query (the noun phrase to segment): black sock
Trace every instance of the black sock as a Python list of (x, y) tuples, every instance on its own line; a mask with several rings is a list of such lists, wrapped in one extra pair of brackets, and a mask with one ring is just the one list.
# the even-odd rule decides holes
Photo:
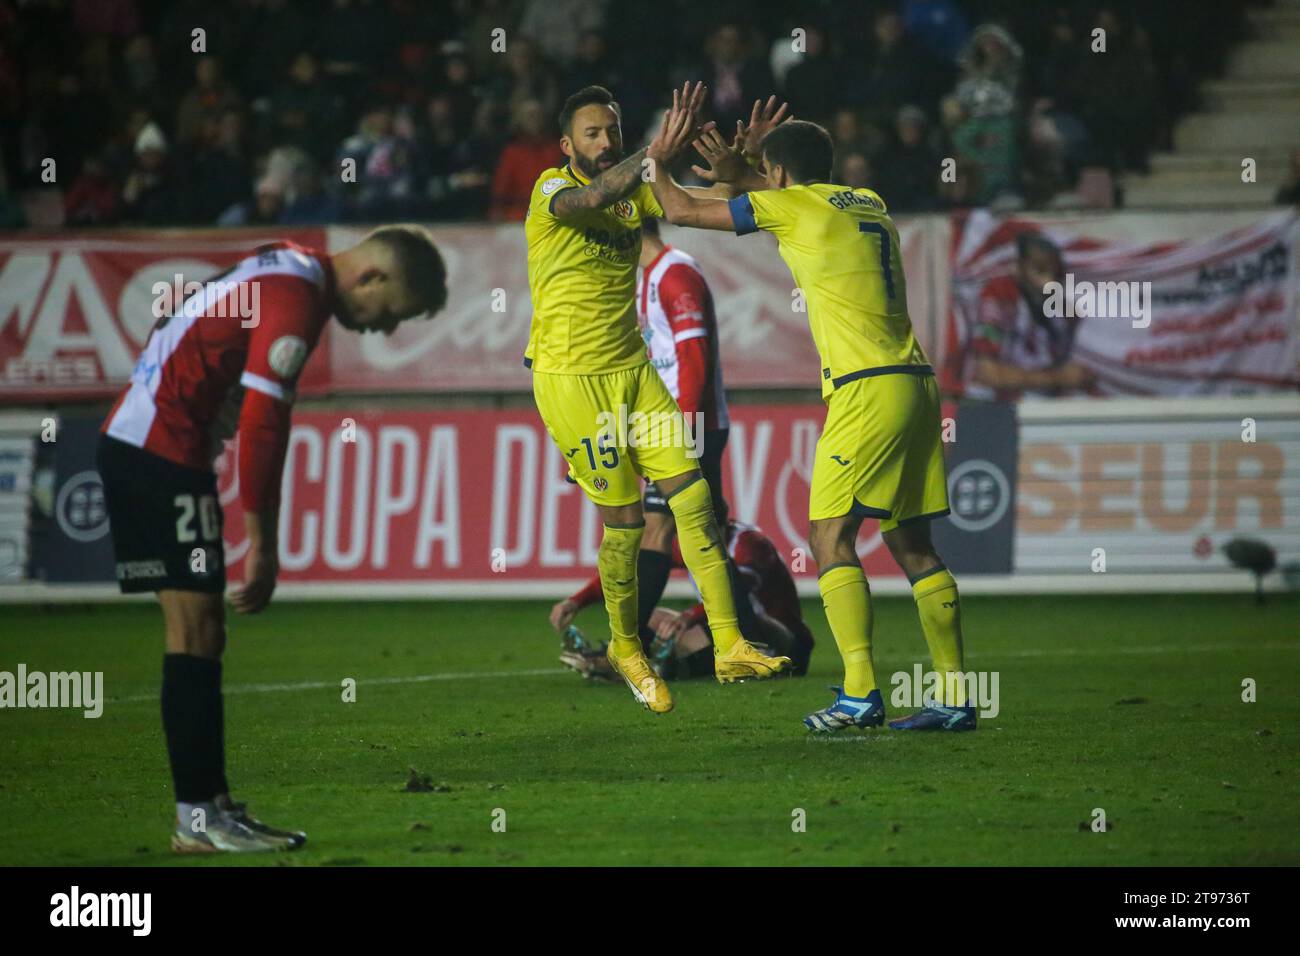
[(220, 672), (219, 670), (216, 691), (216, 711), (215, 726), (217, 731), (216, 750), (219, 761), (216, 779), (217, 783), (216, 795), (229, 795), (229, 784), (226, 776), (225, 759), (224, 726), (224, 697), (221, 692)]
[(714, 676), (715, 655), (712, 646), (701, 649), (681, 659), (678, 666), (679, 675), (689, 678), (697, 677)]
[(797, 677), (806, 674), (812, 651), (815, 643), (812, 633), (801, 620), (794, 630), (794, 649), (791, 655), (792, 661), (792, 674)]
[(727, 565), (733, 599), (735, 607), (738, 627), (743, 637), (750, 643), (764, 643), (763, 634), (750, 598), (748, 589), (733, 559), (728, 556)]
[(221, 662), (216, 659), (169, 653), (164, 656), (161, 701), (163, 723), (177, 802), (196, 803), (209, 801), (227, 789), (224, 771), (223, 703), (221, 693)]
[(644, 650), (648, 649), (655, 636), (648, 626), (650, 618), (662, 597), (671, 571), (671, 556), (654, 550), (643, 549), (638, 552), (637, 565), (638, 600), (638, 630)]

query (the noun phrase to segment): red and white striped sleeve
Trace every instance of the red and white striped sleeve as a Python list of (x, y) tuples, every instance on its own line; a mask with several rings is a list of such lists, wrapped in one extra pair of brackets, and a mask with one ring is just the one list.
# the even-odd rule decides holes
[(255, 315), (258, 324), (250, 332), (247, 356), (240, 383), (246, 389), (238, 427), (239, 441), (239, 478), (241, 502), (247, 511), (263, 513), (279, 503), (281, 478), (290, 429), (290, 414), (297, 380), (320, 335), (326, 317), (319, 289), (312, 283), (298, 276), (277, 274), (259, 276)]
[(713, 360), (713, 344), (710, 337), (710, 322), (711, 298), (708, 287), (700, 273), (683, 262), (668, 266), (659, 280), (658, 297), (671, 329), (676, 350), (678, 373), (678, 403), (683, 413), (690, 416), (702, 409)]

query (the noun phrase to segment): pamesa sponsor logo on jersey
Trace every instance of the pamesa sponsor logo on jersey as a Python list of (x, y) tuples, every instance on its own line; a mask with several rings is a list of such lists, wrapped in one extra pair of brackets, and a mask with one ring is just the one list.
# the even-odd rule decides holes
[(631, 253), (639, 249), (641, 238), (640, 226), (629, 229), (613, 230), (588, 227), (583, 230), (583, 238), (587, 245), (586, 252), (588, 256), (600, 256), (613, 255), (618, 257), (625, 253)]

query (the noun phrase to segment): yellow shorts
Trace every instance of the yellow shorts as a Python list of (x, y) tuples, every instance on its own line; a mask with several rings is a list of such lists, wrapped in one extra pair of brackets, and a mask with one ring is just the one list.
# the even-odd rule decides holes
[(830, 395), (824, 429), (817, 445), (810, 495), (810, 519), (817, 520), (855, 514), (880, 519), (880, 529), (887, 532), (910, 520), (946, 515), (949, 510), (942, 445), (940, 403), (936, 379), (930, 374), (891, 373), (864, 377), (844, 384)]
[(698, 437), (685, 431), (683, 414), (649, 361), (634, 368), (600, 375), (533, 373), (533, 392), (537, 408), (550, 435), (568, 462), (570, 476), (596, 505), (625, 506), (641, 499), (641, 477), (654, 481), (672, 478), (700, 468)]

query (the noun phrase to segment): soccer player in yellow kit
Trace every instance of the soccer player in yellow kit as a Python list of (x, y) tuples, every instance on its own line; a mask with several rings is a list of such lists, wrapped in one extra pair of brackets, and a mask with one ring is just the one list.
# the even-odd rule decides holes
[[(957, 585), (932, 545), (929, 521), (949, 513), (941, 437), (939, 396), (932, 367), (914, 336), (908, 311), (898, 234), (880, 197), (870, 190), (830, 184), (834, 148), (827, 132), (816, 124), (791, 120), (775, 127), (757, 143), (741, 123), (730, 148), (716, 131), (706, 132), (695, 145), (712, 166), (696, 171), (741, 191), (728, 201), (690, 195), (665, 174), (653, 179), (653, 191), (671, 223), (746, 233), (762, 230), (772, 233), (802, 293), (821, 364), (822, 393), (828, 416), (817, 447), (810, 496), (810, 540), (827, 617), (845, 665), (845, 681), (834, 702), (803, 721), (814, 733), (880, 726), (886, 717), (871, 655), (872, 614), (869, 588), (854, 546), (864, 517), (879, 518), (883, 539), (909, 579), (935, 669), (944, 674), (942, 695), (915, 714), (889, 723), (893, 729), (974, 730), (976, 717), (962, 690), (963, 650)], [(695, 136), (692, 105), (677, 97), (647, 155), (661, 168)], [(760, 175), (745, 162), (746, 153), (762, 162)]]
[[(570, 162), (543, 172), (534, 187), (525, 224), (533, 315), (524, 363), (532, 370), (535, 403), (549, 433), (567, 460), (571, 477), (598, 508), (605, 526), (597, 562), (611, 629), (608, 660), (647, 709), (662, 714), (674, 706), (667, 685), (648, 664), (637, 631), (637, 556), (644, 528), (639, 477), (654, 481), (673, 511), (685, 561), (701, 592), (715, 644), (715, 676), (723, 683), (771, 678), (789, 669), (790, 658), (764, 656), (740, 636), (724, 550), (709, 491), (691, 451), (682, 413), (650, 363), (638, 327), (635, 303), (635, 274), (640, 254), (642, 219), (664, 213), (643, 178), (644, 149), (623, 159), (619, 109), (607, 89), (590, 86), (568, 98), (560, 114), (561, 148)], [(698, 105), (704, 95), (703, 84), (681, 90), (681, 103)]]

